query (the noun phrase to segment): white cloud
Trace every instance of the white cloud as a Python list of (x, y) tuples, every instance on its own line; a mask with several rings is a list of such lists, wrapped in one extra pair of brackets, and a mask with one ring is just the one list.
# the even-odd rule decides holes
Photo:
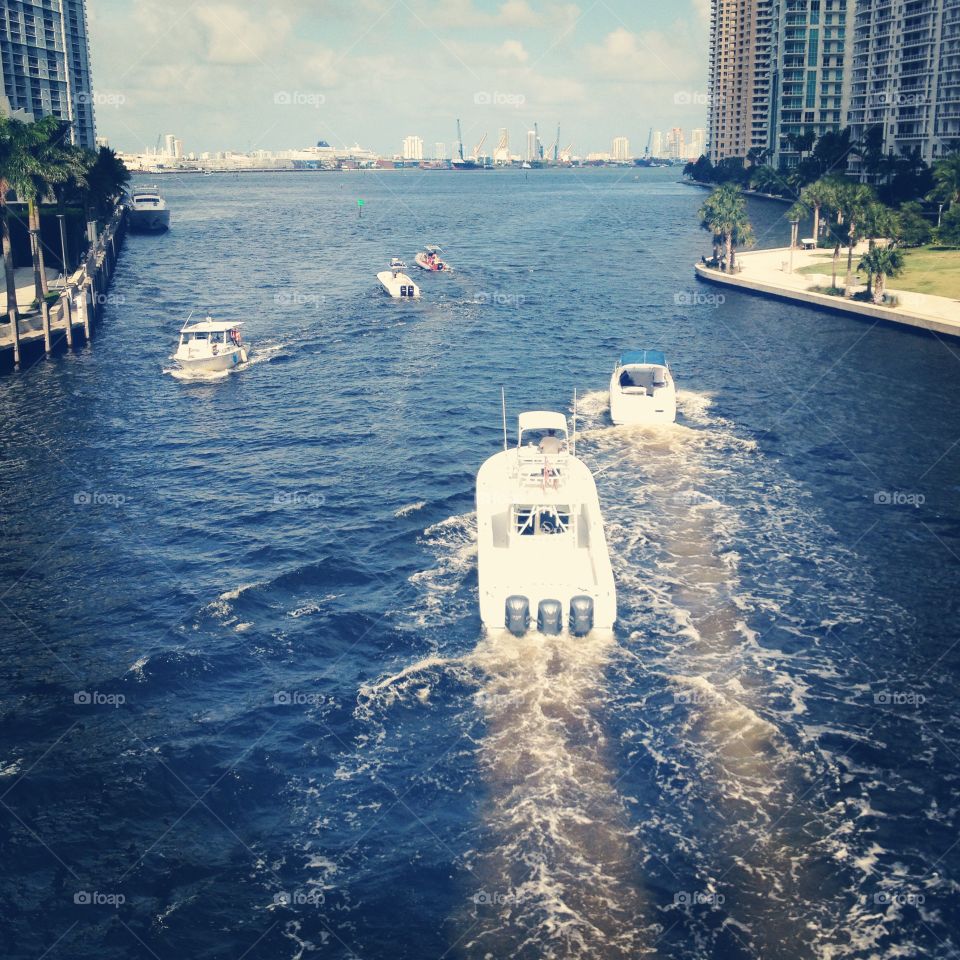
[(499, 59), (519, 63), (525, 63), (529, 60), (529, 55), (521, 42), (516, 40), (507, 40), (497, 48), (496, 54)]
[(225, 65), (248, 65), (263, 62), (274, 55), (281, 47), (289, 32), (290, 23), (286, 15), (270, 9), (263, 10), (255, 16), (237, 7), (227, 4), (199, 5), (193, 14), (205, 29), (207, 42), (206, 58), (209, 63)]
[(681, 35), (670, 38), (656, 31), (634, 33), (619, 26), (606, 36), (602, 44), (588, 47), (586, 51), (586, 63), (600, 77), (631, 82), (686, 82), (690, 76), (692, 60)]

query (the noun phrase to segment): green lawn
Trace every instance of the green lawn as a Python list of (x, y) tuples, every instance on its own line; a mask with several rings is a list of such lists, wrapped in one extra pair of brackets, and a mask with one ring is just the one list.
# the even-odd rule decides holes
[[(903, 251), (906, 259), (906, 269), (901, 276), (887, 281), (888, 288), (904, 290), (956, 299), (960, 299), (960, 250), (937, 249), (927, 246)], [(831, 275), (832, 254), (817, 253), (819, 263), (799, 269), (797, 273)], [(843, 286), (846, 268), (846, 251), (842, 249), (838, 265), (838, 285)], [(859, 261), (855, 256), (854, 265)], [(861, 282), (866, 282), (862, 276)]]

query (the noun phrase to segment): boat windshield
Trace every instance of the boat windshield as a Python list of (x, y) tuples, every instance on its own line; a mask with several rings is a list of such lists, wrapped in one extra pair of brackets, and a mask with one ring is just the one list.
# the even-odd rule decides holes
[(513, 528), (516, 534), (523, 536), (550, 536), (568, 533), (571, 525), (571, 511), (569, 505), (532, 505), (518, 505), (514, 507), (514, 521)]

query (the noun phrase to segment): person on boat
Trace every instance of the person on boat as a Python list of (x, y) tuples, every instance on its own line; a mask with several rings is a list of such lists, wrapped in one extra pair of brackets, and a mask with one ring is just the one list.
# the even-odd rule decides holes
[(549, 429), (544, 437), (541, 438), (539, 445), (539, 453), (546, 455), (556, 455), (562, 452), (563, 443), (555, 434), (554, 429)]

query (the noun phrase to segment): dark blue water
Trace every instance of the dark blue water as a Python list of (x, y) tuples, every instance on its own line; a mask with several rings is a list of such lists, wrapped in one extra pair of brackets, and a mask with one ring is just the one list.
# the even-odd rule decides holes
[[(950, 957), (960, 950), (957, 697), (960, 558), (960, 349), (944, 340), (707, 288), (691, 276), (710, 239), (695, 228), (702, 191), (676, 183), (675, 171), (334, 174), (168, 180), (175, 227), (168, 236), (130, 238), (94, 345), (2, 381), (2, 728), (0, 732), (0, 955), (11, 958), (291, 958)], [(570, 408), (574, 387), (581, 393), (581, 452), (596, 470), (620, 596), (616, 641), (483, 638), (477, 613), (472, 480), (479, 465), (500, 444), (499, 386), (511, 408)], [(633, 346), (665, 349), (682, 390), (680, 424), (657, 432), (610, 428), (604, 391), (616, 351)], [(166, 372), (178, 327), (192, 309), (243, 320), (254, 354), (248, 367), (214, 382), (183, 381)], [(374, 272), (427, 242), (442, 243), (457, 273), (422, 277), (423, 302), (397, 305), (376, 293)], [(751, 210), (765, 246), (787, 239), (780, 204)]]

